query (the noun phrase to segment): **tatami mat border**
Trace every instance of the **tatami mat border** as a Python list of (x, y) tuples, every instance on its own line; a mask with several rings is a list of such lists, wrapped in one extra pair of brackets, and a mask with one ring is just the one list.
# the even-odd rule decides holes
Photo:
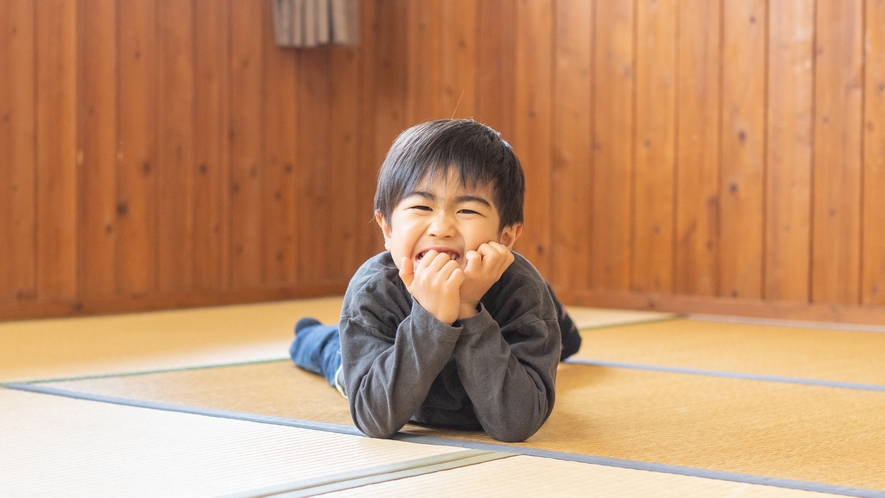
[(498, 451), (469, 449), (461, 451), (379, 466), (361, 469), (343, 473), (334, 474), (251, 490), (224, 496), (224, 498), (246, 498), (283, 495), (291, 498), (311, 496), (416, 476), (478, 464), (494, 460), (516, 456), (514, 453), (503, 453)]
[(814, 329), (835, 330), (885, 333), (885, 326), (866, 324), (838, 323), (834, 322), (817, 322), (797, 320), (789, 320), (749, 317), (721, 315), (695, 314), (687, 314), (682, 317), (691, 320), (713, 322), (732, 323), (746, 325), (758, 325), (805, 328)]
[(0, 383), (0, 387), (12, 384), (23, 385), (32, 385), (46, 383), (90, 380), (108, 378), (114, 378), (155, 374), (175, 372), (179, 372), (251, 365), (257, 365), (280, 362), (291, 361), (288, 357), (280, 357), (268, 359), (237, 362), (208, 364), (169, 368), (162, 368), (146, 370), (132, 371), (114, 372), (96, 375), (75, 376), (71, 377), (46, 378), (27, 380), (23, 380), (5, 383)]
[(683, 314), (675, 314), (673, 315), (654, 318), (627, 320), (620, 321), (616, 323), (590, 324), (576, 324), (576, 325), (580, 331), (589, 331), (601, 329), (605, 329), (641, 325), (646, 325), (665, 322), (688, 319), (690, 316)]
[(698, 375), (746, 380), (763, 381), (849, 389), (885, 392), (885, 385), (856, 383), (777, 376), (739, 372), (733, 372), (675, 367), (619, 362), (601, 361), (576, 358), (569, 358), (566, 362), (571, 364), (651, 371), (694, 375)]
[(119, 405), (199, 415), (236, 420), (270, 424), (329, 432), (348, 435), (364, 436), (356, 427), (343, 425), (262, 415), (194, 407), (108, 396), (87, 393), (32, 384), (16, 383), (3, 384), (5, 388), (30, 392)]
[[(522, 447), (515, 445), (485, 443), (423, 435), (412, 435), (399, 432), (393, 439), (415, 443), (441, 445), (476, 450), (532, 456), (614, 467), (744, 483), (865, 498), (885, 498), (885, 491), (847, 487), (811, 482), (711, 470), (604, 457), (591, 456)], [(92, 401), (144, 408), (277, 425), (352, 435), (362, 435), (357, 427), (245, 413), (193, 407), (91, 394), (32, 384), (11, 383), (3, 385), (6, 388)]]

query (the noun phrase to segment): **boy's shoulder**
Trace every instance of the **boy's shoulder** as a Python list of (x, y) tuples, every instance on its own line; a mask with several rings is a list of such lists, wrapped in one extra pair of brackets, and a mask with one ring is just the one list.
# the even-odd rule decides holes
[(411, 297), (406, 289), (399, 276), (399, 270), (395, 265), (389, 252), (385, 251), (374, 256), (368, 260), (359, 268), (351, 279), (346, 292), (342, 312), (342, 317), (352, 314), (358, 314), (357, 310), (368, 311), (372, 313), (392, 312), (399, 317), (408, 315), (411, 305)]
[(514, 256), (514, 261), (506, 271), (499, 282), (515, 286), (523, 287), (526, 286), (546, 289), (546, 283), (538, 271), (531, 262), (517, 252), (511, 252)]
[(395, 282), (399, 277), (399, 271), (394, 263), (390, 252), (386, 251), (376, 255), (365, 261), (355, 273), (351, 280), (350, 286), (358, 285), (362, 286), (374, 281), (380, 281)]

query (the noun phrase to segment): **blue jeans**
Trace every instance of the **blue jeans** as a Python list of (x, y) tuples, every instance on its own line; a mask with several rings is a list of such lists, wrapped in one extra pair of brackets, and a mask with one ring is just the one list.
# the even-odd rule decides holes
[(335, 386), (335, 378), (337, 371), (341, 364), (341, 355), (338, 325), (312, 325), (304, 328), (297, 332), (290, 348), (290, 357), (296, 365), (308, 371), (324, 376), (330, 385)]

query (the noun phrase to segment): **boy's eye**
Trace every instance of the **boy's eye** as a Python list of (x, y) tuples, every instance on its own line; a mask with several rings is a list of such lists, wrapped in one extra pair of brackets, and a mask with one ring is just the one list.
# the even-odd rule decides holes
[(425, 211), (431, 211), (431, 209), (429, 206), (421, 205), (416, 205), (409, 208), (409, 209)]
[(478, 212), (470, 209), (461, 209), (459, 212), (463, 214), (479, 214)]

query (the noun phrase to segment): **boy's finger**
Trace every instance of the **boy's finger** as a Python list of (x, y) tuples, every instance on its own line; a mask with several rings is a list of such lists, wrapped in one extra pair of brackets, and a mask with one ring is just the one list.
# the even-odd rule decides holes
[(473, 272), (477, 272), (480, 270), (482, 263), (482, 257), (480, 253), (472, 250), (467, 252), (465, 256), (467, 260), (465, 271), (469, 273)]
[(410, 287), (414, 278), (414, 267), (413, 263), (411, 259), (407, 257), (403, 257), (401, 260), (399, 275), (406, 287)]
[(465, 274), (463, 270), (456, 266), (446, 281), (457, 286), (461, 285), (465, 279)]

